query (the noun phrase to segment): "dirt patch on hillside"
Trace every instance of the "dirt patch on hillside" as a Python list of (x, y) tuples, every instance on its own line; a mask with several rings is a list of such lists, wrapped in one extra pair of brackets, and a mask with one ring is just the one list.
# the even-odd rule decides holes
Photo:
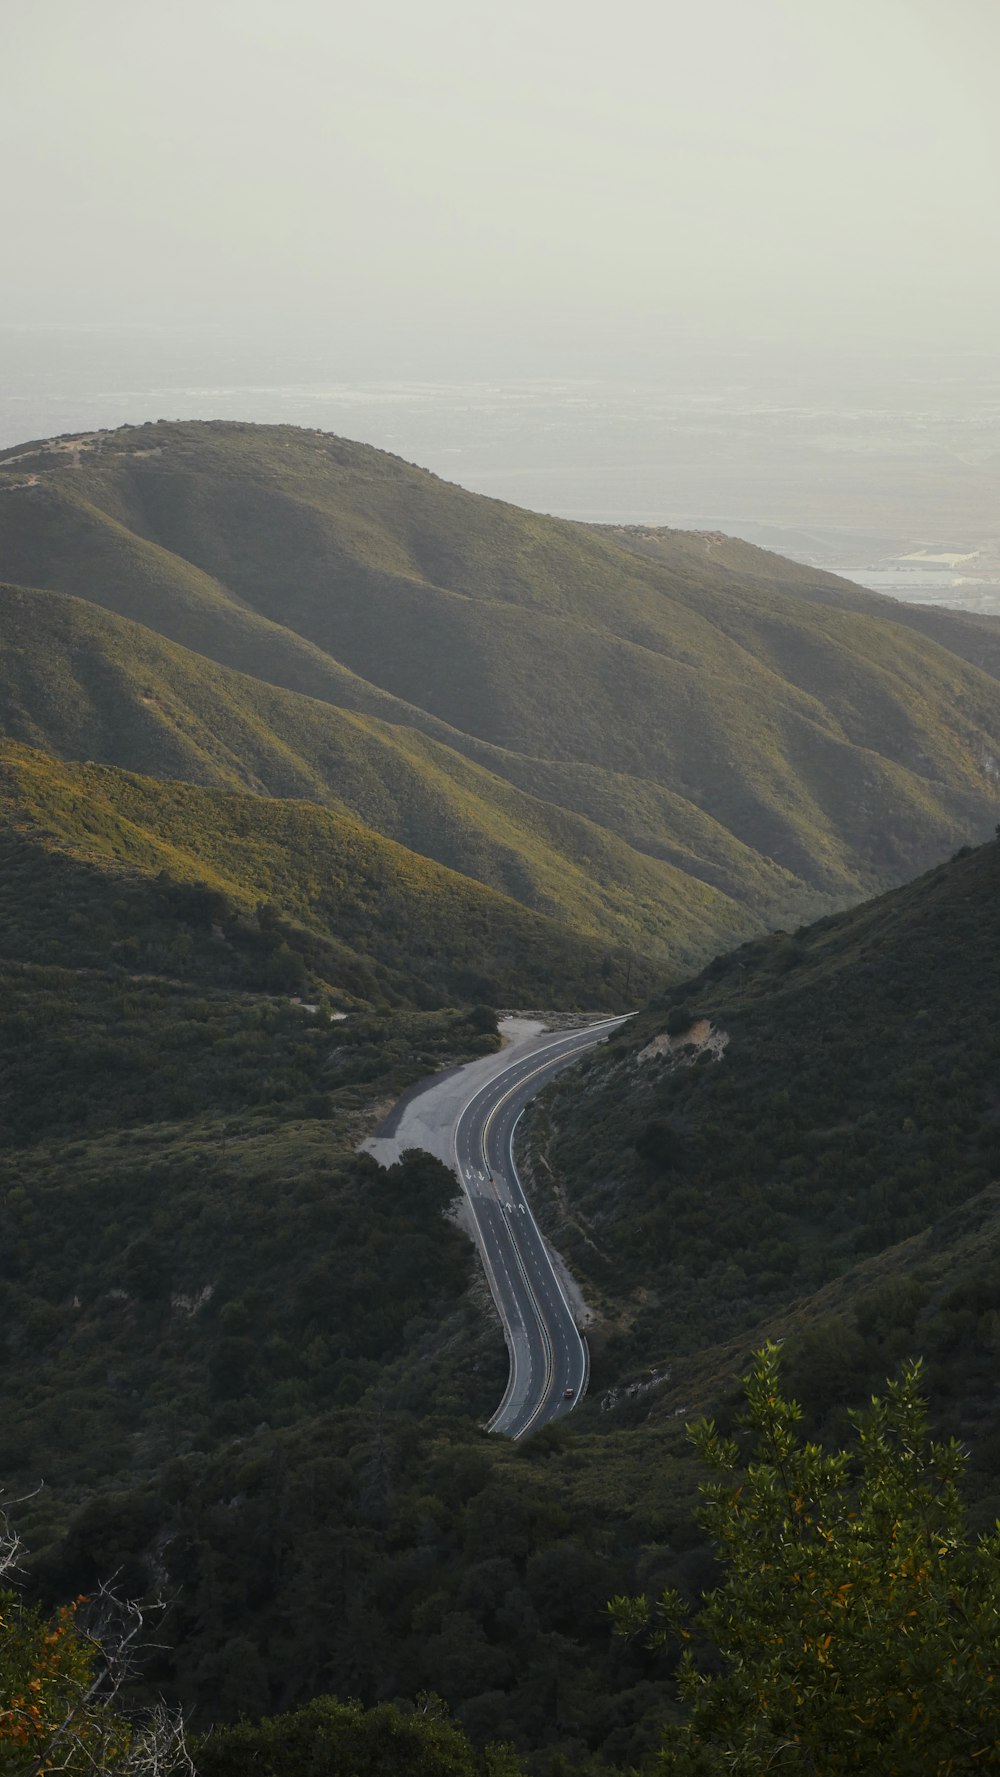
[(696, 1019), (685, 1031), (673, 1036), (664, 1033), (654, 1038), (639, 1053), (636, 1059), (641, 1064), (659, 1057), (669, 1056), (676, 1062), (694, 1062), (702, 1053), (708, 1053), (716, 1060), (720, 1059), (728, 1044), (728, 1033), (715, 1026), (706, 1018)]

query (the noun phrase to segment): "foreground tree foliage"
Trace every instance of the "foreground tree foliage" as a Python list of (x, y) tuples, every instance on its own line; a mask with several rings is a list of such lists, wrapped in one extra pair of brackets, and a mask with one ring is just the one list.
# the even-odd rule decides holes
[(265, 1777), (521, 1777), (522, 1767), (510, 1747), (493, 1744), (477, 1755), (436, 1694), (422, 1694), (414, 1711), (385, 1704), (366, 1711), (359, 1703), (321, 1696), (297, 1711), (251, 1723), (245, 1720), (206, 1736), (197, 1749), (197, 1768), (187, 1747), (182, 1718), (160, 1705), (136, 1717), (122, 1701), (137, 1672), (144, 1618), (141, 1607), (104, 1588), (92, 1599), (81, 1596), (52, 1615), (26, 1602), (9, 1582), (16, 1574), (19, 1543), (0, 1510), (0, 1777), (44, 1777), (53, 1772), (73, 1777), (197, 1777), (235, 1777), (252, 1770)]
[(631, 1635), (652, 1627), (658, 1643), (681, 1642), (678, 1687), (691, 1708), (686, 1723), (667, 1730), (661, 1768), (690, 1777), (719, 1773), (806, 1773), (820, 1777), (879, 1772), (879, 1777), (937, 1777), (1000, 1769), (1000, 1534), (971, 1541), (958, 1488), (965, 1460), (959, 1444), (931, 1442), (919, 1389), (921, 1365), (914, 1362), (867, 1411), (854, 1415), (857, 1449), (830, 1454), (796, 1436), (799, 1406), (780, 1392), (778, 1347), (767, 1345), (745, 1379), (748, 1423), (756, 1444), (745, 1464), (736, 1441), (721, 1438), (710, 1420), (695, 1425), (691, 1439), (717, 1478), (703, 1487), (703, 1522), (716, 1541), (725, 1576), (691, 1617), (676, 1592), (666, 1591), (653, 1609), (645, 1597), (612, 1601), (618, 1631)]
[(461, 1777), (521, 1777), (522, 1767), (507, 1747), (490, 1747), (478, 1757), (460, 1730), (447, 1720), (447, 1711), (436, 1697), (422, 1697), (417, 1712), (405, 1712), (388, 1703), (366, 1711), (356, 1702), (343, 1703), (332, 1697), (320, 1697), (297, 1711), (253, 1723), (244, 1721), (208, 1736), (197, 1750), (198, 1777), (244, 1777), (249, 1770), (261, 1777)]
[(51, 1615), (24, 1601), (12, 1581), (16, 1576), (19, 1541), (0, 1510), (0, 1777), (43, 1777), (43, 1773), (115, 1773), (119, 1777), (194, 1777), (181, 1717), (158, 1705), (136, 1720), (121, 1707), (121, 1693), (134, 1677), (145, 1617), (136, 1603), (121, 1602), (113, 1591), (103, 1588), (93, 1600), (81, 1596)]

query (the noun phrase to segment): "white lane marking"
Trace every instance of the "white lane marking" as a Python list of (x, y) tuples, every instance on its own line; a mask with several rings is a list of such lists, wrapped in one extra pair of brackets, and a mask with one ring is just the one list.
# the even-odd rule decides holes
[[(575, 1394), (572, 1410), (584, 1393), (589, 1374), (589, 1355), (585, 1341), (578, 1328), (558, 1276), (546, 1249), (545, 1256), (551, 1276), (564, 1306), (569, 1323), (573, 1328), (577, 1338), (582, 1368), (582, 1380)], [(509, 1147), (509, 1158), (512, 1171), (526, 1204), (527, 1200), (513, 1154), (513, 1145), (517, 1124), (523, 1114), (522, 1108), (511, 1132)], [(528, 1431), (544, 1405), (544, 1400), (518, 1436), (523, 1436)], [(542, 1242), (542, 1236), (529, 1205), (528, 1214), (530, 1222)]]
[[(555, 1352), (549, 1327), (520, 1251), (518, 1243), (511, 1233), (512, 1246), (528, 1292), (541, 1336), (545, 1359), (545, 1376), (538, 1404), (524, 1426), (511, 1436), (516, 1440), (526, 1434), (547, 1404), (551, 1393), (555, 1370)], [(557, 1283), (548, 1253), (529, 1207), (529, 1223), (525, 1225), (533, 1231), (538, 1252), (534, 1257), (544, 1279), (547, 1271)], [(522, 1079), (510, 1086), (506, 1098), (511, 1099), (522, 1085), (538, 1074), (546, 1072), (551, 1063), (545, 1063), (523, 1075)], [(503, 1100), (498, 1100), (483, 1124), (480, 1138), (484, 1154), (487, 1153), (490, 1125)], [(513, 1159), (513, 1131), (508, 1146), (508, 1156), (517, 1186), (526, 1204), (524, 1190)], [(563, 1296), (564, 1305), (579, 1340), (579, 1332)], [(585, 1045), (577, 1044), (570, 1051), (570, 1056)], [(523, 1113), (523, 1106), (514, 1124), (514, 1128)]]
[[(577, 1048), (584, 1050), (593, 1045), (580, 1040), (624, 1022), (624, 1016), (601, 1020), (538, 1047), (524, 1060), (475, 1090), (462, 1106), (453, 1126), (452, 1147), (457, 1173), (471, 1210), (482, 1260), (503, 1327), (509, 1355), (508, 1383), (498, 1407), (486, 1426), (487, 1431), (493, 1430), (516, 1390), (518, 1377), (517, 1345), (506, 1317), (499, 1285), (488, 1248), (486, 1232), (480, 1220), (476, 1199), (471, 1191), (459, 1158), (459, 1142), (463, 1135), (462, 1124), (471, 1107), (481, 1098), (488, 1099), (496, 1093), (498, 1103), (504, 1092), (512, 1090), (509, 1077), (516, 1075), (514, 1086), (521, 1084), (535, 1072), (545, 1071), (535, 1065), (539, 1055), (549, 1055), (553, 1050), (566, 1049), (570, 1055)], [(465, 1136), (466, 1149), (471, 1159), (471, 1136)]]

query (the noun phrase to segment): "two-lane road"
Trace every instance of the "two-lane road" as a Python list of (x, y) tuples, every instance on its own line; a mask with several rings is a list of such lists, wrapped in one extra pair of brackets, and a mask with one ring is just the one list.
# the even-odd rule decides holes
[(507, 1389), (487, 1428), (517, 1439), (573, 1409), (586, 1389), (589, 1367), (587, 1348), (521, 1184), (513, 1156), (513, 1139), (517, 1122), (526, 1105), (556, 1074), (604, 1038), (623, 1021), (618, 1017), (547, 1041), (488, 1080), (465, 1103), (454, 1126), (454, 1158), (474, 1219), (477, 1238), (492, 1291), (505, 1331), (511, 1365)]

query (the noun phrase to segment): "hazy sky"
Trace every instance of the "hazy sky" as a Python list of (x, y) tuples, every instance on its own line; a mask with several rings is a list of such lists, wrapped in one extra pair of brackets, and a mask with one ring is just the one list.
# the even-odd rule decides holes
[(35, 0), (27, 7), (2, 0), (0, 240), (5, 244), (0, 323), (204, 324), (268, 338), (341, 340), (350, 371), (437, 374), (613, 371), (618, 360), (653, 360), (677, 338), (738, 345), (760, 338), (876, 348), (893, 341), (951, 348), (992, 346), (1000, 300), (999, 0), (400, 0)]

